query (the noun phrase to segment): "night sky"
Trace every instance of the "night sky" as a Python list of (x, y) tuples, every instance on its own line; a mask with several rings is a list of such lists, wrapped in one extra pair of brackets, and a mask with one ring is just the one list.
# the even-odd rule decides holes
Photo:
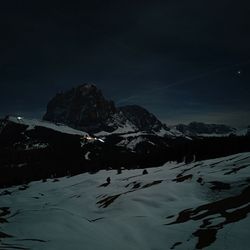
[(69, 89), (82, 83), (95, 83), (103, 92), (106, 97), (115, 101), (118, 105), (137, 104), (144, 106), (168, 124), (185, 123), (195, 120), (212, 123), (223, 123), (240, 127), (250, 125), (250, 2), (245, 0), (211, 0), (131, 1), (107, 0), (97, 1), (93, 0), (85, 1), (10, 1), (0, 2), (0, 115), (13, 114), (41, 118), (45, 111), (47, 102), (58, 92)]

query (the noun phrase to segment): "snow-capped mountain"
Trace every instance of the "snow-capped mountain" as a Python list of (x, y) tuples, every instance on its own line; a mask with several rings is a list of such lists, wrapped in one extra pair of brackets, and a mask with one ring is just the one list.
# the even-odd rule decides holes
[(143, 165), (157, 165), (165, 162), (166, 157), (159, 157), (169, 146), (167, 142), (154, 134), (150, 135), (146, 132), (143, 136), (143, 140), (132, 142), (139, 134), (129, 134), (128, 139), (128, 145), (122, 143), (125, 135), (112, 134), (101, 137), (94, 136), (82, 131), (74, 129), (65, 125), (32, 119), (28, 119), (20, 117), (10, 117), (0, 120), (0, 167), (1, 171), (0, 180), (0, 187), (23, 183), (33, 180), (45, 179), (51, 176), (59, 176), (72, 175), (88, 171), (94, 171), (109, 168), (116, 168), (118, 164), (128, 168), (134, 168)]
[(222, 137), (234, 135), (237, 136), (245, 136), (250, 134), (249, 132), (250, 130), (249, 128), (245, 129), (237, 129), (226, 125), (220, 124), (208, 124), (200, 122), (192, 122), (186, 125), (184, 124), (179, 124), (172, 127), (170, 130), (171, 131), (175, 130), (178, 131), (184, 135), (192, 137)]
[(250, 134), (249, 129), (239, 130), (226, 125), (216, 124), (207, 124), (199, 122), (191, 122), (189, 125), (181, 124), (169, 127), (161, 122), (156, 116), (141, 106), (135, 105), (129, 105), (121, 107), (117, 107), (113, 101), (106, 100), (101, 91), (94, 84), (84, 84), (65, 92), (57, 94), (47, 105), (47, 111), (43, 118), (45, 120), (52, 122), (65, 124), (75, 129), (85, 131), (96, 136), (103, 136), (105, 137), (114, 134), (129, 134), (144, 133), (157, 135), (161, 137), (169, 137), (173, 138), (182, 137), (190, 138), (197, 137), (223, 137), (232, 135), (243, 136)]
[(71, 127), (99, 135), (119, 134), (133, 132), (144, 131), (156, 133), (160, 131), (164, 134), (164, 130), (167, 134), (168, 128), (164, 125), (152, 114), (145, 109), (137, 105), (126, 106), (117, 108), (113, 101), (106, 100), (100, 90), (93, 84), (84, 84), (65, 92), (58, 94), (48, 103), (47, 111), (43, 118), (45, 120), (53, 122), (58, 122), (69, 125)]
[(103, 170), (93, 174), (86, 173), (75, 176), (32, 182), (28, 184), (4, 189), (0, 189), (0, 219), (1, 223), (0, 242), (0, 249), (51, 249), (56, 250), (81, 249), (92, 250), (97, 249), (108, 250), (112, 249), (119, 250), (150, 250), (154, 249), (163, 250), (167, 249), (184, 250), (188, 249), (227, 250), (250, 250), (249, 236), (250, 220), (249, 214), (250, 190), (250, 153), (242, 153), (221, 158), (199, 161), (187, 164), (183, 163), (169, 162), (159, 167), (147, 169), (147, 172), (141, 169), (127, 170)]

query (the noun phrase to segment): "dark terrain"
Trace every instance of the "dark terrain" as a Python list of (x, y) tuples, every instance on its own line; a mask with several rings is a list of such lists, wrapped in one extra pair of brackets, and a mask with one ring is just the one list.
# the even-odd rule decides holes
[[(168, 161), (189, 162), (225, 156), (237, 153), (250, 151), (250, 140), (249, 133), (242, 137), (232, 134), (228, 136), (216, 137), (186, 136), (183, 132), (182, 136), (175, 136), (166, 125), (161, 123), (155, 116), (143, 108), (135, 105), (117, 108), (112, 101), (107, 101), (95, 86), (86, 84), (68, 92), (59, 94), (50, 101), (44, 119), (56, 123), (60, 122), (85, 131), (94, 137), (93, 133), (105, 131), (110, 133), (103, 138), (104, 142), (97, 140), (89, 142), (83, 139), (82, 136), (63, 133), (41, 126), (36, 126), (32, 129), (27, 129), (28, 125), (11, 121), (7, 117), (0, 122), (0, 187), (4, 187), (19, 184), (25, 184), (33, 180), (52, 178), (74, 175), (84, 172), (95, 172), (102, 169), (141, 168), (159, 166)], [(195, 128), (200, 132), (215, 133), (214, 129), (220, 133), (234, 131), (225, 126), (213, 126), (205, 127), (199, 123), (191, 126), (193, 133)], [(124, 140), (124, 134), (127, 139), (127, 143), (139, 138), (141, 141), (132, 148), (118, 144)], [(113, 133), (116, 129), (126, 127), (128, 123), (135, 131), (120, 133)], [(32, 147), (37, 144), (47, 144), (46, 148)], [(161, 136), (157, 134), (161, 129), (167, 133)], [(139, 131), (144, 133), (141, 135), (136, 135)], [(88, 152), (89, 158), (84, 157)]]

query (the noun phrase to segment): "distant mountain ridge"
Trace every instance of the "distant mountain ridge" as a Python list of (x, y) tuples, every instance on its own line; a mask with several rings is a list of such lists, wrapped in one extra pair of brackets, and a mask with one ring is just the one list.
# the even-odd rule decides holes
[(179, 124), (172, 127), (172, 131), (174, 129), (182, 133), (183, 135), (193, 137), (216, 137), (235, 136), (249, 136), (250, 134), (250, 126), (244, 129), (238, 129), (227, 125), (221, 124), (210, 124), (199, 122), (192, 122), (188, 124)]
[(200, 122), (192, 122), (187, 125), (183, 124), (176, 125), (176, 129), (183, 133), (183, 134), (191, 136), (206, 135), (212, 135), (216, 136), (221, 135), (227, 135), (236, 133), (236, 129), (226, 125), (220, 124), (207, 124)]

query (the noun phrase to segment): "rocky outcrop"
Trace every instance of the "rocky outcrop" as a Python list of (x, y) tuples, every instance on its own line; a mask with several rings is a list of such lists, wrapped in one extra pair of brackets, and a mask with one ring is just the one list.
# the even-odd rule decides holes
[(153, 114), (149, 112), (145, 109), (137, 105), (127, 105), (129, 106), (120, 107), (119, 109), (129, 121), (135, 125), (139, 130), (144, 131), (159, 131), (163, 126), (163, 125)]
[(133, 105), (116, 108), (114, 102), (105, 99), (101, 91), (93, 84), (84, 84), (63, 93), (58, 94), (47, 104), (47, 111), (43, 118), (43, 119), (51, 122), (62, 123), (74, 128), (82, 130), (91, 133), (108, 132), (112, 132), (116, 131), (122, 133), (141, 131), (158, 131), (165, 126), (152, 114), (145, 109), (137, 105)]
[(66, 124), (74, 128), (80, 129), (86, 131), (94, 132), (103, 129), (108, 129), (107, 122), (111, 116), (117, 112), (114, 103), (105, 99), (101, 91), (97, 89), (95, 85), (91, 84), (84, 84), (68, 91), (64, 93), (57, 94), (47, 105), (47, 111), (43, 118), (45, 120), (53, 122), (62, 123)]

